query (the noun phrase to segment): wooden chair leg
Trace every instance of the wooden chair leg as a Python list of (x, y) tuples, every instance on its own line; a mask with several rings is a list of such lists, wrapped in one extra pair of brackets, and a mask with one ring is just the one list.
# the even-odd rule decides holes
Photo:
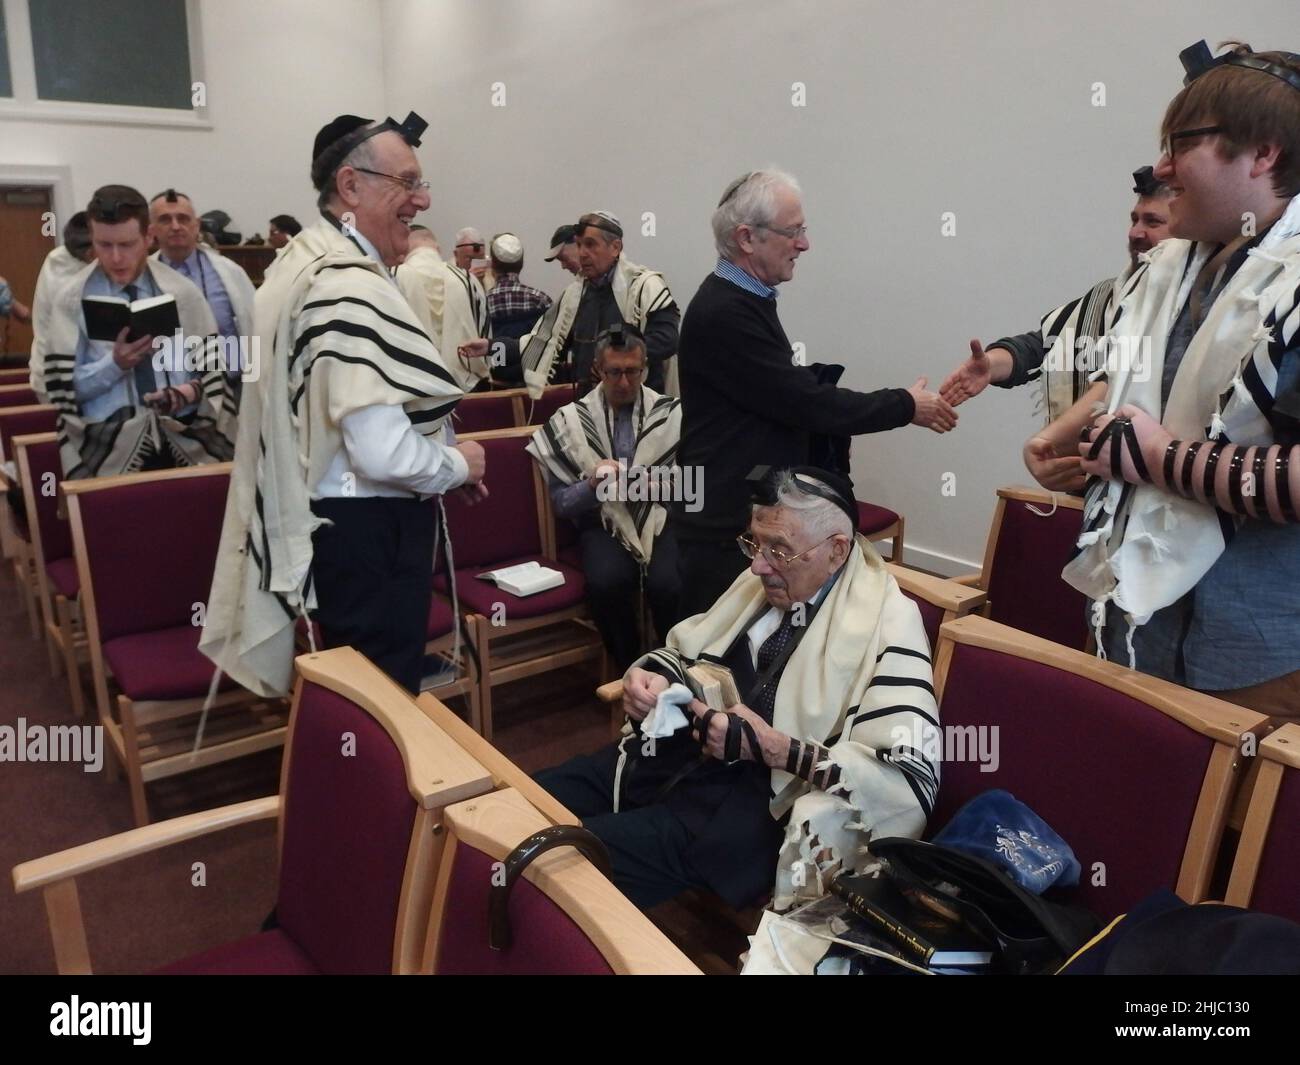
[(73, 604), (63, 596), (57, 596), (54, 604), (63, 659), (63, 665), (67, 678), (72, 709), (75, 717), (85, 717), (84, 693), (77, 654), (78, 627), (73, 622)]
[(490, 620), (486, 617), (480, 616), (476, 628), (477, 647), (480, 665), (479, 687), (480, 697), (479, 720), (475, 726), (480, 735), (490, 742), (493, 736), (493, 724), (491, 690), (490, 635)]
[(896, 527), (896, 532), (892, 539), (891, 556), (891, 562), (898, 564), (903, 564), (904, 522), (904, 518), (900, 515)]
[(118, 700), (126, 758), (126, 772), (133, 814), (137, 827), (144, 827), (150, 823), (147, 802), (141, 768), (138, 733), (133, 708), (129, 700), (123, 697)]
[(33, 585), (34, 579), (27, 544), (19, 542), (13, 561), (15, 576), (23, 596), (33, 639), (40, 639), (39, 610)]
[[(57, 620), (51, 616), (44, 616), (43, 625), (46, 649), (52, 678), (58, 679), (64, 667), (64, 661), (56, 634), (57, 630)], [(42, 611), (49, 615), (52, 611)]]

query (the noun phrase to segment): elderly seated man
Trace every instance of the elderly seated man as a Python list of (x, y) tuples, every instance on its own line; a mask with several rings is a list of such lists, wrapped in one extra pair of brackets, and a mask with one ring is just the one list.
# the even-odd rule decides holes
[[(903, 595), (870, 544), (854, 531), (856, 508), (848, 479), (808, 466), (763, 475), (741, 548), (753, 561), (706, 613), (683, 620), (667, 635), (666, 646), (643, 657), (624, 677), (624, 708), (630, 720), (619, 743), (538, 774), (538, 781), (608, 846), (616, 884), (641, 908), (650, 907), (694, 886), (710, 889), (734, 907), (753, 903), (775, 889), (777, 907), (788, 905), (796, 894), (818, 894), (830, 872), (859, 869), (872, 836), (921, 835), (938, 791), (937, 713), (928, 644), (917, 607)], [(689, 724), (667, 735), (673, 715), (660, 697), (695, 664), (706, 660), (729, 667), (742, 701), (719, 713), (696, 699), (681, 707)]]
[(580, 400), (559, 409), (527, 446), (545, 472), (555, 513), (577, 524), (588, 601), (606, 648), (619, 670), (625, 670), (651, 645), (643, 638), (641, 621), (648, 603), (657, 632), (666, 635), (677, 615), (679, 588), (676, 547), (665, 506), (661, 502), (678, 484), (675, 456), (680, 437), (681, 403), (644, 386), (648, 357), (644, 338), (632, 326), (615, 326), (597, 339), (595, 365), (602, 384)]

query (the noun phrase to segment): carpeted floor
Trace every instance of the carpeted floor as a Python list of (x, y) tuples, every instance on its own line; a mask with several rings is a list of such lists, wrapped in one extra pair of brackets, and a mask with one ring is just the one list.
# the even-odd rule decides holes
[[(132, 860), (77, 879), (92, 960), (97, 973), (141, 972), (257, 930), (273, 905), (275, 893), (275, 826), (268, 823), (233, 830)], [(54, 973), (54, 961), (40, 891), (15, 897), (9, 872), (15, 864), (134, 827), (126, 785), (103, 771), (87, 774), (79, 765), (0, 762), (0, 972), (16, 974)], [(510, 685), (494, 693), (496, 744), (528, 773), (575, 754), (593, 751), (608, 740), (608, 715), (593, 696), (594, 678), (589, 670), (569, 669)], [(52, 678), (43, 644), (33, 639), (10, 565), (6, 562), (0, 575), (0, 724), (66, 725), (76, 723), (68, 706), (66, 680)], [(154, 821), (274, 793), (279, 787), (279, 751), (264, 753), (149, 785), (147, 792)], [(202, 862), (205, 884), (195, 886), (194, 864)]]

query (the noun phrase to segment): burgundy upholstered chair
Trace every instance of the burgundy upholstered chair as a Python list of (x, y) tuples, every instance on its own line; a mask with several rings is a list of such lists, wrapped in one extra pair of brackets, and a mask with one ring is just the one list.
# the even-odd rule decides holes
[(858, 516), (858, 531), (872, 542), (887, 539), (891, 540), (891, 551), (890, 560), (895, 563), (903, 562), (904, 522), (903, 516), (887, 508), (859, 500), (857, 504)]
[[(76, 895), (75, 876), (134, 855), (252, 821), (273, 819), (279, 822), (280, 860), (276, 907), (277, 929), (252, 934), (164, 967), (161, 974), (377, 974), (418, 972), (439, 858), (437, 831), (445, 806), (492, 789), (490, 774), (442, 732), (394, 683), (351, 647), (301, 656), (279, 794), (148, 826), (20, 865), (13, 872), (17, 891), (44, 888), (60, 973), (89, 972), (90, 963)], [(340, 736), (355, 739), (349, 756), (341, 756)]]
[(1300, 795), (1300, 725), (1289, 722), (1267, 737), (1258, 747), (1259, 771), (1250, 798), (1225, 899), (1229, 903), (1300, 921)]
[[(1205, 898), (1226, 817), (1237, 785), (1241, 737), (1264, 727), (1266, 717), (973, 615), (942, 626), (934, 677), (946, 741), (937, 804), (928, 829), (936, 833), (966, 801), (987, 790), (1003, 788), (1034, 810), (1070, 844), (1083, 869), (1077, 900), (1103, 919), (1110, 919), (1158, 888), (1173, 889), (1189, 903)], [(974, 752), (982, 735), (985, 752), (996, 752), (996, 769), (984, 773)]]
[(520, 425), (541, 426), (561, 407), (576, 401), (577, 395), (575, 387), (571, 384), (548, 385), (539, 399), (531, 401), (525, 392), (522, 398)]
[[(446, 808), (445, 815), (446, 839), (429, 924), (423, 967), (441, 975), (525, 975), (698, 974), (698, 969), (582, 854), (568, 846), (540, 853), (507, 888), (500, 884), (502, 865), (511, 877), (512, 851), (535, 834), (553, 826), (514, 789), (505, 789)], [(509, 932), (507, 945), (493, 949), (492, 895), (497, 893)]]
[(515, 427), (520, 416), (519, 398), (524, 390), (507, 390), (498, 392), (474, 393), (466, 396), (455, 408), (452, 423), (458, 438), (470, 433)]
[(0, 384), (0, 408), (4, 408), (39, 404), (39, 400), (36, 393), (27, 384)]
[[(0, 465), (0, 553), (13, 565), (16, 581), (24, 599), (33, 638), (40, 637), (40, 612), (38, 598), (38, 585), (26, 514), (10, 506), (8, 491), (18, 485), (16, 476), (11, 480)], [(0, 463), (12, 462), (14, 458), (12, 440), (15, 435), (34, 434), (53, 431), (57, 425), (57, 416), (53, 407), (34, 404), (0, 408)]]
[(1061, 570), (1073, 556), (1082, 521), (1082, 499), (1063, 493), (1052, 493), (1038, 488), (1006, 487), (997, 489), (997, 501), (981, 572), (955, 578), (958, 582), (983, 589), (990, 595), (986, 615), (995, 621), (1073, 648), (1086, 649), (1090, 635), (1086, 615), (1086, 598), (1061, 578)]
[[(191, 757), (200, 713), (216, 668), (198, 649), (203, 607), (210, 591), (229, 482), (229, 463), (65, 482), (84, 620), (100, 721), (128, 780), (136, 823), (149, 822), (144, 782), (282, 744), (286, 718), (284, 707), (259, 700), (224, 675), (204, 733), (204, 748)], [(111, 701), (107, 682), (111, 673), (120, 694)]]
[(919, 607), (933, 659), (941, 624), (983, 609), (988, 596), (982, 591), (889, 562), (884, 565), (897, 582), (902, 592)]
[(15, 436), (12, 442), (29, 525), (35, 574), (46, 642), (54, 675), (64, 672), (68, 679), (70, 704), (75, 715), (81, 718), (85, 711), (79, 659), (85, 652), (85, 636), (78, 605), (79, 585), (69, 522), (60, 515), (57, 489), (63, 477), (57, 435), (51, 432), (33, 435)]
[[(476, 643), (482, 674), (482, 733), (488, 740), (492, 737), (491, 686), (588, 661), (603, 659), (603, 646), (593, 628), (583, 622), (590, 615), (585, 600), (585, 580), (581, 568), (550, 558), (546, 553), (544, 488), (535, 462), (525, 450), (535, 426), (472, 435), (485, 449), (491, 496), (471, 507), (455, 496), (445, 498), (461, 610), (478, 616)], [(564, 573), (564, 585), (527, 597), (517, 597), (476, 576), (482, 572), (533, 560)], [(447, 575), (439, 574), (434, 585), (442, 595), (451, 594)]]

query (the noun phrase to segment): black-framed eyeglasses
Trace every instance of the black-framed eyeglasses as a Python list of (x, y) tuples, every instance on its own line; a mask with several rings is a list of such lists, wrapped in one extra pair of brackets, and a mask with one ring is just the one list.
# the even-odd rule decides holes
[(1162, 146), (1163, 153), (1171, 158), (1178, 154), (1177, 142), (1190, 140), (1204, 136), (1212, 135), (1224, 132), (1224, 127), (1216, 125), (1178, 131), (1169, 135)]
[(639, 379), (645, 372), (645, 367), (630, 367), (628, 368), (614, 368), (602, 369), (600, 372), (605, 379), (613, 381), (621, 378), (625, 378), (630, 382)]
[(427, 190), (431, 188), (431, 182), (417, 178), (408, 178), (376, 171), (363, 167), (352, 167), (358, 171), (373, 176), (380, 177), (394, 182), (406, 188), (409, 195), (422, 190)]
[(763, 547), (746, 534), (742, 534), (737, 537), (737, 543), (745, 557), (752, 560), (761, 552), (766, 561), (775, 568), (784, 569), (830, 540), (837, 534), (832, 534), (803, 551), (792, 555), (776, 547)]
[(807, 235), (808, 229), (806, 225), (787, 227), (780, 227), (760, 222), (748, 223), (755, 228), (765, 229), (790, 239), (799, 239)]

